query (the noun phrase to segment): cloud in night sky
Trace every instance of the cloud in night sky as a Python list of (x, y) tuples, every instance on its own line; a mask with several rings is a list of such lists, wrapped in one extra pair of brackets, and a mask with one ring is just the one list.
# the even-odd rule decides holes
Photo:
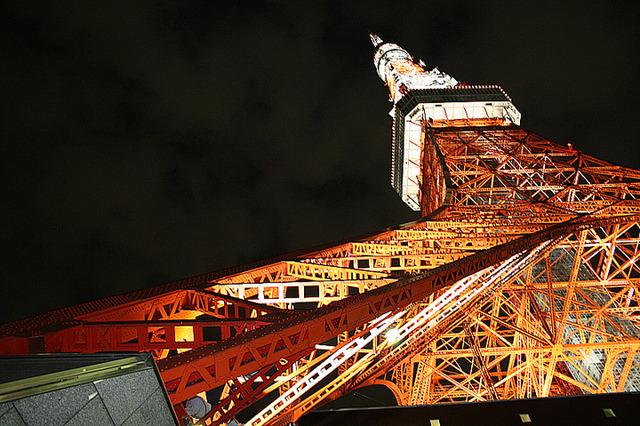
[(118, 3), (18, 2), (0, 11), (3, 65), (1, 117), (4, 136), (1, 155), (3, 220), (1, 269), (3, 322), (84, 301), (130, 291), (380, 229), (417, 218), (398, 198), (389, 184), (391, 125), (386, 90), (374, 71), (367, 28), (407, 49), (411, 54), (469, 84), (500, 84), (523, 114), (522, 126), (550, 139), (625, 166), (640, 168), (635, 107), (638, 96), (639, 15), (630, 2), (556, 2), (551, 4), (499, 2), (317, 2), (303, 7), (294, 2), (237, 3), (213, 7), (212, 2), (131, 1)]

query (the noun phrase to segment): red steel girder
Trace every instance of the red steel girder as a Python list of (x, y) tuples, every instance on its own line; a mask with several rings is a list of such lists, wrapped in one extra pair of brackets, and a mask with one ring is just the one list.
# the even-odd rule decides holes
[[(213, 341), (219, 341), (229, 338), (233, 335), (255, 329), (268, 323), (258, 320), (232, 319), (216, 319), (214, 320), (170, 320), (103, 322), (88, 323), (69, 328), (40, 337), (44, 346), (42, 352), (52, 353), (59, 352), (73, 352), (90, 353), (102, 351), (138, 351), (191, 349)], [(188, 340), (176, 340), (176, 328), (187, 329), (193, 337)]]
[(387, 312), (405, 307), (411, 303), (418, 301), (464, 277), (507, 259), (514, 254), (533, 249), (543, 242), (591, 228), (640, 220), (640, 216), (622, 216), (587, 220), (576, 220), (556, 225), (535, 233), (490, 249), (416, 276), (403, 279), (383, 287), (338, 301), (312, 311), (302, 313), (282, 322), (266, 326), (217, 344), (208, 345), (159, 361), (158, 365), (171, 399), (176, 403), (186, 400), (203, 391), (214, 388), (238, 376), (245, 375), (276, 362), (282, 357), (312, 347), (344, 332), (360, 326)]

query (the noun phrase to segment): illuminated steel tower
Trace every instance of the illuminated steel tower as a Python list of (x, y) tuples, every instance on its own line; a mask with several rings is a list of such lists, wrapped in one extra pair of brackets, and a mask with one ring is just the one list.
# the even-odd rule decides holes
[(393, 107), (393, 186), (410, 208), (421, 211), (419, 220), (345, 242), (302, 251), (261, 262), (63, 309), (1, 326), (0, 345), (4, 354), (51, 352), (152, 351), (177, 414), (182, 417), (202, 392), (218, 389), (208, 414), (199, 414), (201, 424), (224, 424), (245, 408), (273, 391), (280, 394), (247, 424), (284, 424), (354, 389), (373, 384), (386, 385), (401, 405), (412, 405), (632, 391), (640, 391), (639, 269), (640, 245), (640, 173), (551, 142), (520, 127), (520, 114), (499, 86), (467, 86), (436, 69), (427, 71), (404, 50), (373, 35), (375, 69), (388, 87)]

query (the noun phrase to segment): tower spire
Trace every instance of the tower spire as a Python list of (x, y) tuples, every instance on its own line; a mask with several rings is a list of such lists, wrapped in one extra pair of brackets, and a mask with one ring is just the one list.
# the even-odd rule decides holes
[(436, 68), (430, 71), (426, 71), (423, 67), (425, 63), (420, 60), (416, 63), (413, 58), (407, 51), (396, 44), (385, 42), (376, 34), (370, 31), (370, 36), (372, 43), (376, 49), (374, 56), (374, 64), (377, 70), (378, 75), (388, 86), (390, 93), (390, 100), (396, 104), (409, 90), (433, 88), (448, 88), (455, 87), (458, 83), (454, 78), (440, 71)]
[(376, 49), (381, 45), (383, 44), (383, 40), (378, 36), (374, 33), (370, 31), (369, 34), (371, 40), (373, 45)]

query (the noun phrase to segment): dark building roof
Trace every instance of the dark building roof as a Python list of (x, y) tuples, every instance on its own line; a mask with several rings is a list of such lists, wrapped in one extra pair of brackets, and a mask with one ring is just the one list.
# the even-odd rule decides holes
[(132, 424), (177, 425), (177, 421), (152, 356), (145, 353), (110, 353), (106, 354), (61, 354), (0, 357), (0, 425), (81, 424), (111, 425)]

